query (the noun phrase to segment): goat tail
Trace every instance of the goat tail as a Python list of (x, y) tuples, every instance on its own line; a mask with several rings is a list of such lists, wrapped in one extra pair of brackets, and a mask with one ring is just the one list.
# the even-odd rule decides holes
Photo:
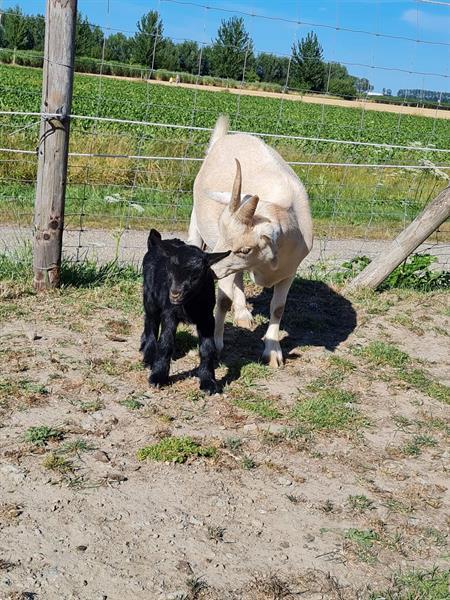
[(229, 119), (227, 115), (220, 115), (217, 121), (210, 139), (210, 140), (206, 155), (210, 152), (213, 146), (216, 142), (227, 134), (229, 129)]

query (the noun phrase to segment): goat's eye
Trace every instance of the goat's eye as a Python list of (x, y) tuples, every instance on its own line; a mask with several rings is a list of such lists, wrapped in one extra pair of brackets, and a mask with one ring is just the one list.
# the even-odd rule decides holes
[(252, 249), (251, 247), (244, 247), (237, 251), (238, 254), (242, 254), (245, 255), (250, 253)]

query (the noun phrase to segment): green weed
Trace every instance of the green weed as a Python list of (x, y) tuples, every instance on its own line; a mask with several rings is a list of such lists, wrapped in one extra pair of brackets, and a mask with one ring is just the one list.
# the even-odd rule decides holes
[(336, 388), (329, 388), (320, 392), (317, 396), (300, 401), (295, 405), (292, 415), (306, 426), (312, 430), (336, 431), (346, 429), (354, 429), (368, 423), (359, 413), (354, 406), (356, 399), (355, 395), (349, 392)]
[(25, 441), (33, 444), (38, 446), (42, 446), (46, 445), (48, 441), (53, 440), (59, 440), (63, 437), (63, 433), (58, 429), (46, 426), (37, 426), (35, 427), (30, 427), (25, 433)]
[(141, 409), (144, 405), (143, 403), (139, 401), (132, 397), (125, 399), (121, 401), (120, 402), (121, 405), (131, 410), (136, 410)]
[(74, 469), (73, 463), (62, 456), (54, 453), (48, 453), (44, 459), (42, 464), (46, 469), (58, 472), (62, 474), (68, 473), (73, 471)]
[(370, 600), (446, 600), (450, 597), (449, 588), (450, 570), (444, 570), (436, 567), (430, 570), (415, 570), (410, 572), (395, 574), (392, 578), (391, 586), (387, 590), (373, 592), (370, 596)]
[(275, 405), (273, 400), (266, 394), (266, 395), (241, 386), (232, 389), (230, 393), (232, 403), (243, 410), (254, 413), (265, 419), (271, 420), (279, 418), (283, 415), (282, 414)]
[(450, 404), (450, 387), (434, 381), (421, 369), (412, 369), (399, 373), (399, 378), (408, 384), (434, 399)]
[(415, 435), (411, 441), (404, 445), (403, 450), (403, 454), (410, 456), (419, 456), (421, 453), (423, 448), (428, 448), (437, 446), (437, 441), (433, 438), (429, 436), (425, 435)]
[(363, 348), (356, 349), (354, 352), (357, 356), (362, 356), (366, 358), (373, 364), (381, 366), (390, 366), (394, 368), (402, 368), (410, 362), (410, 358), (408, 354), (400, 350), (396, 346), (380, 341), (373, 341)]
[(212, 457), (216, 455), (217, 449), (212, 446), (203, 446), (189, 437), (168, 437), (163, 439), (159, 442), (147, 447), (142, 448), (137, 451), (137, 458), (142, 461), (148, 458), (154, 460), (168, 462), (183, 463), (190, 458), (199, 457)]
[(373, 501), (368, 498), (364, 495), (349, 495), (347, 502), (348, 506), (352, 509), (356, 511), (362, 512), (369, 509), (373, 509), (374, 505)]

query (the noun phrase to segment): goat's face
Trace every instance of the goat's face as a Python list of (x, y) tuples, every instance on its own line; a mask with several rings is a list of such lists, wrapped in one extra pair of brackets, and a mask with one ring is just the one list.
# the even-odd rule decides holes
[(241, 183), (242, 179), (240, 163), (236, 158), (237, 171), (230, 202), (220, 216), (219, 225), (219, 236), (213, 252), (220, 252), (226, 249), (231, 249), (232, 253), (213, 268), (215, 274), (218, 279), (243, 270), (252, 270), (261, 266), (277, 269), (277, 259), (276, 238), (273, 225), (269, 220), (254, 214), (259, 201), (258, 196), (246, 196), (241, 204)]
[(158, 232), (151, 230), (149, 238), (149, 244), (158, 246), (160, 252), (166, 259), (166, 265), (169, 288), (168, 292), (170, 302), (175, 305), (180, 305), (194, 295), (204, 283), (209, 270), (212, 265), (229, 255), (230, 251), (215, 253), (206, 253), (194, 246), (186, 244), (180, 240), (162, 240)]

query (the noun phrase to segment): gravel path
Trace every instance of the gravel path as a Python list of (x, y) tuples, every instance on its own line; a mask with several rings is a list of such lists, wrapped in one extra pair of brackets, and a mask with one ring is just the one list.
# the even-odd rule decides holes
[[(88, 258), (102, 263), (112, 260), (117, 256), (122, 262), (140, 264), (146, 248), (147, 231), (128, 230), (118, 239), (116, 232), (107, 230), (90, 229), (82, 232), (66, 230), (64, 240), (64, 256), (78, 260)], [(313, 249), (303, 263), (303, 267), (310, 266), (322, 260), (330, 269), (356, 256), (364, 255), (373, 258), (381, 252), (389, 242), (385, 240), (371, 240), (357, 239), (331, 240), (323, 238), (316, 238)], [(32, 237), (30, 229), (5, 226), (0, 226), (0, 251), (17, 247), (26, 242), (31, 242)], [(438, 258), (438, 264), (443, 268), (448, 268), (450, 260), (450, 244), (430, 242), (420, 246), (418, 251), (431, 253)], [(169, 232), (164, 232), (164, 237), (175, 237), (186, 238), (186, 232)]]

